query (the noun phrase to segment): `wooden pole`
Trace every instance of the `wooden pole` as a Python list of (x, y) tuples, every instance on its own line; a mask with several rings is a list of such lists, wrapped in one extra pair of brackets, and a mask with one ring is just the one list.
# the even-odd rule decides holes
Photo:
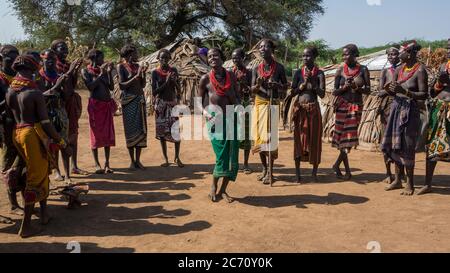
[(431, 46), (429, 46), (428, 50), (427, 65), (426, 63), (427, 67), (429, 67), (430, 59), (431, 59), (431, 55), (432, 51), (431, 50)]
[(289, 48), (288, 40), (286, 40), (286, 46), (284, 60), (284, 65), (286, 65), (287, 61), (288, 52)]

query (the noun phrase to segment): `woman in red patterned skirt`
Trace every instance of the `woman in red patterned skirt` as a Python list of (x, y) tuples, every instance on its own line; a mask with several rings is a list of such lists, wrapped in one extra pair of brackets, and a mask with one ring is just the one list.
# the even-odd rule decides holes
[[(351, 180), (351, 172), (348, 158), (348, 154), (352, 148), (359, 144), (358, 137), (358, 127), (360, 122), (362, 110), (363, 97), (362, 95), (370, 92), (370, 75), (367, 67), (361, 65), (356, 61), (359, 56), (359, 51), (357, 46), (353, 44), (349, 44), (343, 48), (343, 65), (338, 68), (335, 77), (335, 89), (332, 95), (336, 96), (335, 109), (336, 114), (335, 125), (332, 142), (332, 146), (338, 149), (340, 153), (333, 167), (338, 179)], [(344, 177), (339, 169), (342, 162), (344, 163), (346, 175)]]

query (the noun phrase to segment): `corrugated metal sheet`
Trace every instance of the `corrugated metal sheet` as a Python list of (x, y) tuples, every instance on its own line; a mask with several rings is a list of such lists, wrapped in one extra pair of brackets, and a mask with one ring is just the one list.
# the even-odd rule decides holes
[[(384, 50), (368, 55), (357, 58), (360, 64), (368, 67), (369, 71), (380, 71), (391, 66), (388, 60), (386, 52)], [(336, 72), (338, 65), (334, 66), (333, 65), (331, 69), (325, 69), (325, 75), (334, 75)]]

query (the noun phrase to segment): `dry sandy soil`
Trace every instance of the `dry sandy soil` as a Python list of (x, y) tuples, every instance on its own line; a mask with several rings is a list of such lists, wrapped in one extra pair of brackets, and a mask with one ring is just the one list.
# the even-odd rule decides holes
[[(161, 169), (162, 157), (159, 143), (154, 137), (154, 117), (149, 118), (149, 147), (143, 152), (142, 160), (147, 167), (145, 171), (128, 171), (128, 155), (126, 150), (121, 117), (115, 117), (117, 146), (112, 151), (111, 165), (117, 173), (106, 175), (75, 176), (75, 182), (88, 182), (91, 190), (87, 196), (82, 196), (83, 206), (75, 210), (66, 210), (66, 203), (57, 195), (50, 196), (49, 207), (54, 218), (41, 235), (28, 239), (21, 239), (16, 235), (21, 219), (8, 214), (8, 204), (4, 184), (0, 184), (0, 214), (12, 217), (16, 223), (12, 225), (0, 224), (0, 252), (70, 252), (66, 248), (68, 241), (80, 242), (81, 252), (370, 252), (366, 245), (371, 241), (379, 241), (382, 252), (450, 252), (450, 181), (449, 165), (442, 163), (437, 167), (435, 179), (436, 189), (434, 193), (426, 196), (402, 197), (399, 191), (387, 192), (383, 190), (386, 184), (382, 183), (384, 168), (381, 154), (359, 151), (351, 152), (350, 159), (354, 174), (352, 182), (340, 182), (334, 178), (331, 168), (338, 152), (325, 143), (322, 162), (319, 172), (319, 182), (300, 185), (294, 184), (293, 139), (288, 132), (281, 132), (280, 157), (276, 162), (276, 174), (279, 180), (271, 188), (256, 181), (257, 173), (249, 175), (239, 174), (238, 181), (230, 186), (229, 193), (237, 199), (231, 205), (223, 201), (213, 204), (207, 199), (215, 156), (208, 141), (186, 141), (182, 143), (182, 159), (187, 165), (183, 170), (173, 166)], [(79, 166), (85, 170), (94, 171), (94, 165), (89, 146), (89, 135), (86, 109), (88, 92), (82, 91), (83, 101), (83, 115), (80, 121), (80, 146)], [(424, 181), (424, 154), (419, 154), (417, 158), (416, 183), (420, 186)], [(257, 156), (251, 156), (253, 170), (261, 171)], [(309, 175), (311, 168), (304, 163), (301, 171)], [(169, 156), (173, 157), (173, 145), (169, 145)], [(38, 220), (34, 219), (32, 223), (38, 225)]]

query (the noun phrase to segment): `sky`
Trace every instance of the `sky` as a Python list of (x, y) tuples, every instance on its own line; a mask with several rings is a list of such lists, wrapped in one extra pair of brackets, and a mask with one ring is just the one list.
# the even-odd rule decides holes
[(0, 0), (0, 43), (3, 44), (11, 42), (15, 40), (20, 40), (26, 37), (23, 29), (20, 22), (15, 14), (8, 1), (4, 0)]
[(401, 40), (412, 39), (441, 40), (450, 38), (450, 28), (448, 27), (446, 19), (450, 10), (450, 0), (324, 0), (325, 14), (317, 18), (314, 23), (314, 26), (310, 34), (310, 39), (323, 39), (333, 48), (339, 48), (351, 42), (363, 47), (369, 47), (381, 45), (391, 42), (397, 42)]
[[(316, 18), (309, 38), (313, 40), (318, 39), (323, 39), (333, 48), (339, 48), (351, 42), (363, 47), (377, 46), (396, 41), (415, 38), (430, 40), (440, 40), (450, 38), (450, 32), (446, 19), (450, 10), (450, 0), (324, 0), (325, 14)], [(24, 39), (26, 36), (17, 17), (6, 0), (0, 0), (0, 43), (4, 44), (16, 40)]]

